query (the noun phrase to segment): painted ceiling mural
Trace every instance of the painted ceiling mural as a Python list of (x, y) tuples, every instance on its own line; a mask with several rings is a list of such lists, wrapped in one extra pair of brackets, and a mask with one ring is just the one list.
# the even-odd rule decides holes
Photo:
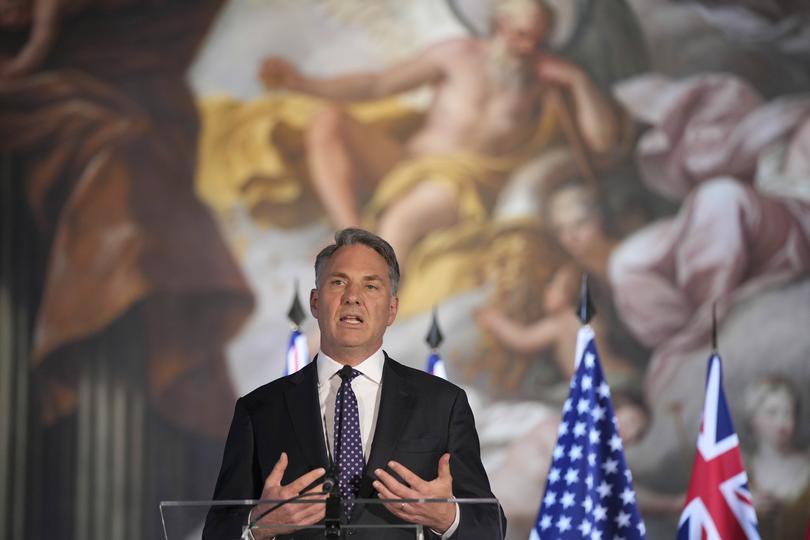
[[(525, 29), (541, 63), (529, 70), (510, 55), (520, 31), (493, 24), (495, 5), (485, 0), (232, 0), (225, 2), (91, 2), (47, 23), (47, 0), (35, 0), (40, 10), (8, 7), (1, 17), (6, 55), (0, 84), (0, 147), (18, 177), (41, 249), (30, 354), (45, 427), (80, 414), (81, 376), (89, 346), (101, 336), (137, 347), (134, 363), (149, 409), (184, 433), (209, 440), (204, 466), (215, 469), (234, 398), (282, 374), (290, 329), (286, 314), (294, 294), (305, 301), (314, 282), (313, 258), (340, 226), (361, 225), (379, 233), (395, 245), (403, 270), (400, 315), (386, 336), (386, 351), (408, 365), (424, 368), (431, 349), (424, 341), (435, 309), (445, 339), (440, 349), (450, 379), (466, 389), (476, 416), (485, 466), (509, 519), (509, 538), (526, 538), (536, 516), (571, 374), (579, 322), (574, 313), (582, 274), (589, 276), (597, 313), (593, 324), (650, 538), (671, 538), (682, 505), (692, 461), (715, 316), (728, 393), (765, 538), (784, 538), (810, 519), (810, 273), (810, 13), (801, 1), (549, 0), (544, 26)], [(310, 316), (302, 325), (311, 353), (317, 352), (317, 328)], [(194, 484), (182, 496), (206, 499), (209, 487)], [(452, 76), (442, 79), (432, 69), (449, 64)]]

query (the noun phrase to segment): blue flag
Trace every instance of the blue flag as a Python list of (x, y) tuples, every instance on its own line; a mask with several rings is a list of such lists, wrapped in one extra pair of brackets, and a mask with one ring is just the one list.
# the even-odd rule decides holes
[(630, 471), (626, 466), (622, 441), (619, 436), (610, 397), (610, 392), (599, 361), (592, 329), (584, 325), (579, 331), (577, 346), (577, 368), (570, 385), (570, 393), (563, 407), (563, 414), (541, 505), (530, 540), (550, 539), (609, 540), (620, 538), (627, 540), (645, 538), (645, 528), (637, 507)]
[(286, 358), (285, 375), (289, 375), (296, 372), (303, 367), (310, 361), (306, 338), (296, 327), (292, 332), (289, 340)]
[(438, 353), (432, 352), (428, 358), (426, 370), (427, 372), (446, 380), (448, 379), (444, 362)]

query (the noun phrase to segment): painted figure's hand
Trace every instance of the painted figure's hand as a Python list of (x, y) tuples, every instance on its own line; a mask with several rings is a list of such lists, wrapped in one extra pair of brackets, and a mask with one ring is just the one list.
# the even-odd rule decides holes
[(281, 58), (275, 57), (269, 57), (264, 60), (261, 65), (259, 76), (264, 85), (269, 89), (282, 89), (297, 90), (303, 78), (297, 69), (292, 64)]
[(584, 71), (577, 65), (559, 56), (549, 53), (543, 52), (537, 64), (537, 74), (541, 81), (566, 87), (572, 87), (581, 83), (582, 79), (587, 77)]

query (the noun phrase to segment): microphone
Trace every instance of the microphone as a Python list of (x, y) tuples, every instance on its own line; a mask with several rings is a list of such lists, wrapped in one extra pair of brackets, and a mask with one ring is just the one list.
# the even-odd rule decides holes
[(324, 475), (315, 480), (301, 490), (300, 494), (289, 499), (279, 502), (252, 519), (243, 533), (242, 540), (248, 539), (248, 532), (255, 527), (260, 520), (271, 512), (291, 502), (318, 495), (319, 494), (309, 492), (319, 484), (322, 484), (322, 493), (329, 493), (326, 502), (325, 536), (332, 538), (340, 537), (340, 510), (339, 477), (339, 469), (332, 457), (325, 414), (322, 417), (326, 446), (328, 462)]
[(337, 484), (338, 486), (338, 480), (330, 475), (328, 470), (326, 474), (323, 479), (323, 492), (328, 493), (332, 491)]
[(334, 491), (339, 494), (339, 469), (336, 463), (334, 462), (332, 453), (330, 449), (330, 444), (325, 414), (322, 418), (324, 433), (326, 440), (326, 447), (328, 462), (328, 466), (322, 480), (324, 493), (331, 493)]
[[(330, 449), (330, 445), (325, 414), (322, 418), (327, 451), (328, 465), (326, 472), (323, 478), (323, 491), (329, 494), (326, 500), (324, 536), (328, 538), (339, 538), (341, 533), (341, 525), (340, 521), (341, 513), (341, 505), (339, 485), (339, 468), (334, 461)], [(338, 424), (340, 432), (342, 421), (342, 410)]]

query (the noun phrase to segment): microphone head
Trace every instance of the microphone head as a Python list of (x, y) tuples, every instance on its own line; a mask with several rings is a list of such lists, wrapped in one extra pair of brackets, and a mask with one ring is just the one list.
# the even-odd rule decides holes
[(338, 466), (334, 464), (327, 468), (325, 474), (323, 478), (323, 492), (327, 493), (337, 489), (338, 483), (339, 470)]

